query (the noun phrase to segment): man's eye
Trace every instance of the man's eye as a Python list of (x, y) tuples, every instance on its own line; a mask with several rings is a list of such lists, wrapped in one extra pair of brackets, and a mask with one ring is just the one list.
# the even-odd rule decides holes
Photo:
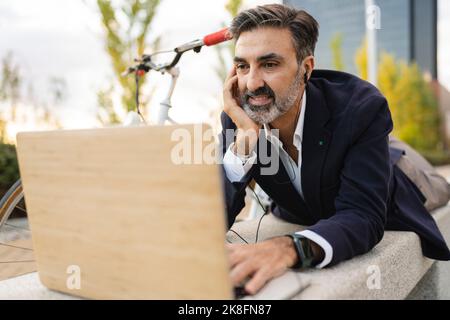
[(268, 62), (266, 64), (265, 62), (263, 66), (266, 68), (273, 68), (277, 66), (277, 65), (276, 63)]
[(248, 66), (244, 64), (240, 64), (236, 65), (236, 68), (240, 70), (243, 70), (247, 68)]

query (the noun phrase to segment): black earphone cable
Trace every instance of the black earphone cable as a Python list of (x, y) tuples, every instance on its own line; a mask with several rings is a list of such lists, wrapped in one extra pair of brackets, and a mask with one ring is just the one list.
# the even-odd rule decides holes
[[(264, 212), (262, 216), (259, 219), (257, 227), (255, 239), (255, 243), (259, 242), (258, 241), (259, 231), (262, 220), (264, 217), (268, 212), (268, 208), (264, 207), (260, 199), (256, 193), (253, 188), (249, 187), (249, 188), (252, 192), (256, 198), (259, 205)], [(238, 233), (235, 230), (231, 229), (229, 231), (237, 235), (244, 243), (249, 244), (249, 242), (245, 239)], [(230, 244), (232, 242), (228, 240), (227, 240)]]

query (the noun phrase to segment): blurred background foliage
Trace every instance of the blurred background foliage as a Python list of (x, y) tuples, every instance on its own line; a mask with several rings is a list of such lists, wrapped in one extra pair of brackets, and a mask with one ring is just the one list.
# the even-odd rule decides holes
[(9, 52), (1, 61), (0, 85), (0, 187), (0, 197), (19, 177), (19, 172), (16, 153), (15, 142), (15, 137), (8, 136), (7, 129), (8, 124), (25, 123), (32, 121), (43, 128), (57, 129), (61, 127), (58, 117), (52, 111), (52, 107), (58, 107), (64, 100), (66, 96), (66, 84), (64, 79), (59, 77), (51, 77), (48, 81), (48, 101), (40, 101), (35, 98), (32, 83), (28, 83), (20, 64), (16, 61), (13, 52)]
[(13, 183), (19, 179), (19, 171), (18, 166), (15, 146), (11, 144), (7, 144), (0, 141), (0, 169), (1, 167), (0, 176), (0, 198), (12, 185)]
[[(408, 64), (383, 51), (380, 56), (378, 67), (378, 88), (388, 101), (394, 124), (393, 135), (409, 144), (435, 165), (450, 164), (450, 156), (443, 129), (442, 117), (437, 99), (431, 87), (431, 81), (423, 74), (418, 65), (414, 63)], [(360, 77), (366, 81), (368, 77), (367, 64), (367, 43), (365, 39), (355, 54), (355, 63)]]
[[(108, 85), (97, 93), (97, 99), (99, 107), (97, 118), (102, 124), (112, 124), (121, 122), (123, 115), (128, 112), (136, 109), (135, 96), (136, 85), (134, 76), (123, 77), (122, 74), (128, 67), (134, 65), (134, 59), (141, 56), (146, 48), (153, 52), (158, 51), (160, 38), (155, 39), (149, 43), (149, 38), (151, 31), (151, 24), (155, 16), (158, 7), (162, 0), (130, 0), (124, 1), (120, 7), (115, 7), (111, 1), (107, 0), (97, 0), (97, 5), (100, 15), (101, 21), (105, 31), (104, 38), (105, 48), (110, 58), (112, 66), (114, 77)], [(140, 104), (143, 114), (148, 114), (148, 106), (154, 91), (149, 89), (150, 93), (141, 92), (140, 97)], [(113, 93), (117, 84), (120, 87), (121, 95), (119, 103), (114, 103)], [(138, 87), (140, 88), (145, 84), (147, 76), (142, 76)]]
[(339, 71), (343, 71), (345, 70), (345, 66), (343, 60), (342, 45), (343, 41), (343, 37), (342, 33), (336, 33), (332, 38), (330, 44), (330, 48), (332, 53), (333, 61), (333, 66), (335, 70)]
[[(2, 107), (0, 115), (0, 196), (2, 196), (7, 190), (19, 177), (17, 158), (14, 145), (7, 143), (6, 124), (6, 120), (5, 111)], [(0, 102), (9, 102), (10, 108), (12, 113), (11, 117), (15, 117), (16, 105), (19, 94), (20, 81), (19, 70), (18, 66), (12, 66), (11, 62), (12, 54), (10, 53), (2, 60), (2, 69), (0, 81)]]

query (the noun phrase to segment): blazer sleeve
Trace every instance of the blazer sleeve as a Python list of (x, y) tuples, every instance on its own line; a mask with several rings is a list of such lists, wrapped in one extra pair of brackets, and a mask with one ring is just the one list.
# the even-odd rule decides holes
[[(237, 182), (232, 183), (227, 177), (223, 164), (221, 160), (221, 168), (222, 182), (225, 198), (225, 205), (228, 223), (228, 228), (230, 228), (233, 224), (237, 215), (238, 215), (245, 205), (245, 196), (246, 194), (245, 189), (253, 177), (257, 165), (253, 165), (252, 167), (242, 180)], [(219, 137), (219, 142), (220, 144), (219, 149), (221, 153), (221, 158), (222, 160), (230, 144), (234, 142), (234, 139), (236, 127), (235, 125), (226, 113), (222, 112), (221, 117), (222, 131)]]
[(362, 102), (358, 108), (351, 110), (347, 116), (352, 117), (351, 134), (351, 139), (340, 177), (341, 183), (335, 202), (336, 213), (329, 218), (320, 221), (308, 229), (318, 234), (327, 240), (333, 248), (333, 256), (329, 266), (369, 251), (382, 239), (386, 222), (389, 180), (392, 173), (389, 155), (388, 136), (393, 127), (391, 116), (386, 99), (382, 96), (376, 95), (369, 98)]

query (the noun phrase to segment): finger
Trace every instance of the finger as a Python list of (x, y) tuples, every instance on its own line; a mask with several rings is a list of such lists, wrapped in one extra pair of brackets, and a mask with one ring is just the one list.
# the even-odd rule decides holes
[(237, 76), (235, 76), (229, 80), (225, 85), (223, 94), (224, 110), (226, 112), (231, 116), (230, 112), (235, 112), (238, 108), (239, 110), (239, 106), (234, 96), (233, 95), (233, 85), (236, 80), (237, 82)]
[(237, 75), (235, 75), (226, 80), (224, 87), (225, 90), (226, 88), (226, 92), (231, 94), (231, 90), (233, 86), (237, 80), (238, 79)]
[(263, 267), (256, 272), (253, 277), (249, 280), (245, 286), (245, 291), (252, 295), (253, 295), (260, 291), (260, 290), (272, 277), (269, 270), (268, 269)]
[[(237, 77), (236, 67), (233, 64), (233, 66), (228, 73), (224, 83), (225, 84), (229, 83), (229, 82), (232, 78), (233, 80), (238, 78)], [(234, 82), (235, 81), (231, 82), (234, 83)]]
[(236, 68), (233, 64), (233, 66), (229, 71), (227, 75), (227, 78), (225, 79), (228, 79), (234, 76), (235, 74), (236, 76)]
[(242, 251), (239, 251), (238, 250), (231, 252), (229, 255), (229, 259), (230, 267), (233, 268), (239, 263), (243, 261), (245, 258), (245, 253), (244, 255)]
[(233, 87), (234, 84), (237, 80), (237, 76), (235, 76), (232, 78), (225, 84), (224, 89), (223, 95), (224, 103), (226, 107), (233, 107), (238, 106), (233, 93), (234, 88)]
[(226, 245), (226, 246), (228, 250), (228, 254), (230, 265), (231, 269), (232, 268), (238, 263), (245, 259), (247, 255), (247, 249), (249, 245), (248, 244), (230, 243)]
[(236, 265), (232, 270), (230, 275), (232, 283), (236, 286), (242, 283), (246, 278), (250, 276), (256, 271), (257, 267), (255, 264), (248, 260), (244, 260), (244, 261)]

